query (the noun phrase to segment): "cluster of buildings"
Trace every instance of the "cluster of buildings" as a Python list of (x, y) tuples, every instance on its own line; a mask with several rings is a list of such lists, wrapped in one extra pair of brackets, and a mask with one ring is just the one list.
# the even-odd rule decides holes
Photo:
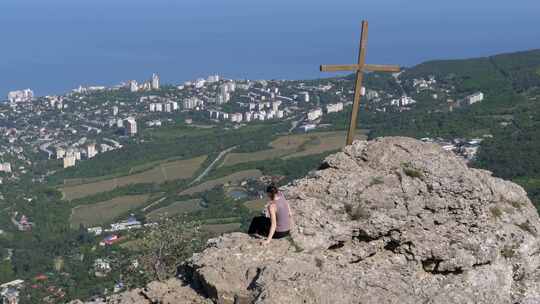
[[(29, 98), (34, 94), (21, 92), (10, 94), (11, 100), (16, 102), (0, 109), (0, 123), (5, 127), (0, 127), (0, 133), (6, 141), (5, 145), (0, 146), (0, 155), (4, 161), (0, 166), (0, 171), (10, 173), (9, 180), (16, 180), (32, 166), (32, 158), (28, 155), (39, 152), (48, 158), (57, 158), (62, 160), (63, 166), (68, 167), (74, 166), (76, 162), (82, 159), (91, 158), (98, 152), (110, 151), (122, 147), (117, 138), (109, 142), (104, 141), (104, 136), (113, 137), (125, 134), (118, 132), (116, 124), (119, 119), (125, 120), (139, 112), (133, 105), (117, 101), (96, 100), (93, 91), (101, 88), (81, 88), (74, 90), (81, 93), (70, 93), (60, 96), (54, 96), (34, 97), (33, 102), (20, 102), (24, 98)], [(85, 147), (80, 143), (90, 137), (96, 143), (96, 147)], [(128, 123), (127, 133), (136, 134), (136, 123)], [(35, 182), (42, 182), (46, 174), (34, 177)]]
[(186, 87), (191, 87), (191, 86), (197, 89), (203, 88), (206, 85), (212, 84), (216, 83), (220, 81), (220, 76), (216, 74), (215, 75), (211, 75), (206, 78), (208, 79), (200, 78), (199, 78), (194, 81), (189, 81), (185, 82), (183, 86), (178, 86), (178, 89), (183, 89)]
[(376, 101), (380, 100), (380, 95), (377, 91), (373, 90), (367, 90), (367, 92), (365, 94), (366, 99), (369, 101), (373, 101), (378, 102)]
[(149, 111), (152, 112), (166, 112), (170, 113), (171, 112), (176, 111), (179, 109), (178, 102), (174, 101), (166, 101), (168, 102), (158, 103), (150, 103), (149, 106)]
[(90, 159), (94, 157), (98, 154), (98, 151), (95, 143), (88, 143), (84, 148), (74, 147), (65, 148), (64, 146), (55, 146), (55, 158), (63, 161), (63, 167), (66, 168), (72, 167), (76, 165), (76, 161), (80, 161), (84, 158), (86, 159)]
[(390, 105), (400, 107), (406, 107), (416, 103), (416, 101), (412, 98), (409, 96), (402, 96), (402, 97), (394, 99), (393, 98), (390, 102)]
[(238, 123), (243, 122), (249, 122), (257, 120), (262, 121), (276, 119), (280, 119), (284, 118), (285, 114), (284, 110), (280, 110), (281, 101), (277, 100), (271, 102), (249, 103), (248, 106), (248, 111), (241, 113), (240, 112), (232, 113), (223, 112), (218, 110), (208, 110), (210, 120), (211, 119), (218, 120), (222, 120), (234, 122)]
[(213, 102), (216, 104), (220, 105), (226, 103), (227, 103), (231, 100), (231, 96), (234, 91), (235, 93), (236, 87), (236, 86), (234, 82), (226, 82), (219, 87), (219, 94), (214, 98)]
[(153, 90), (159, 90), (160, 86), (160, 80), (159, 76), (155, 73), (154, 72), (151, 79), (142, 83), (137, 83), (137, 81), (133, 80), (128, 81), (125, 86), (132, 92), (148, 91)]
[[(483, 101), (485, 97), (483, 92), (476, 92), (472, 94), (466, 96), (456, 101), (455, 96), (455, 87), (451, 85), (445, 84), (442, 82), (438, 83), (434, 76), (428, 76), (427, 79), (421, 78), (412, 80), (412, 85), (416, 92), (417, 93), (428, 90), (432, 91), (431, 97), (435, 100), (440, 99), (442, 95), (447, 97), (446, 102), (447, 100), (450, 112), (455, 108), (453, 107), (469, 106), (479, 102)], [(399, 99), (392, 100), (392, 105), (402, 106), (406, 106), (415, 102), (411, 102), (403, 104), (403, 100)]]
[(8, 93), (7, 98), (10, 103), (29, 102), (33, 100), (34, 98), (34, 92), (30, 89), (26, 89), (22, 90), (12, 91)]
[[(202, 116), (191, 112), (205, 111), (212, 122), (248, 123), (258, 121), (289, 119), (298, 126), (304, 123), (313, 124), (326, 114), (340, 112), (352, 101), (352, 89), (344, 90), (349, 85), (341, 84), (341, 80), (304, 83), (293, 81), (274, 80), (270, 81), (231, 80), (223, 79), (217, 74), (185, 83), (174, 90), (155, 92), (161, 87), (158, 74), (153, 74), (151, 79), (140, 84), (133, 81), (109, 88), (101, 86), (78, 87), (74, 92), (59, 96), (36, 97), (28, 90), (12, 92), (9, 97), (13, 101), (32, 100), (36, 102), (15, 102), (8, 111), (0, 112), (0, 122), (11, 127), (0, 127), (0, 131), (5, 133), (9, 146), (0, 147), (0, 155), (4, 161), (11, 163), (11, 167), (0, 164), (0, 172), (11, 172), (12, 176), (18, 176), (32, 164), (26, 155), (35, 151), (42, 151), (50, 158), (57, 156), (66, 168), (75, 166), (78, 161), (91, 158), (97, 154), (121, 148), (124, 141), (138, 140), (138, 138), (130, 139), (125, 136), (133, 136), (139, 133), (138, 123), (151, 127), (162, 127), (161, 113), (170, 118), (170, 114), (182, 110), (186, 121), (192, 122)], [(368, 100), (378, 100), (384, 95), (383, 101), (401, 107), (409, 106), (416, 101), (406, 96), (390, 100), (386, 93), (367, 90), (365, 95)], [(414, 85), (419, 88), (433, 86), (437, 81), (430, 79), (415, 80)], [(88, 148), (78, 142), (85, 138), (89, 138), (96, 143), (95, 148)], [(474, 103), (484, 98), (475, 95), (467, 98), (467, 102)], [(65, 151), (56, 154), (54, 147), (62, 147)], [(96, 94), (95, 92), (105, 90), (112, 94)], [(104, 138), (111, 138), (115, 143), (105, 142)], [(333, 102), (328, 105), (328, 96), (332, 96)], [(45, 174), (36, 178), (43, 181)], [(137, 94), (125, 94), (131, 91)], [(2, 156), (2, 152), (6, 153), (7, 157)], [(39, 124), (31, 123), (39, 120)]]
[(337, 102), (339, 103), (331, 104), (326, 105), (326, 111), (329, 115), (331, 113), (335, 113), (343, 111), (344, 107), (344, 104), (341, 102)]
[(195, 96), (191, 96), (193, 97), (186, 98), (182, 103), (184, 111), (185, 110), (197, 110), (204, 106), (204, 101)]
[(119, 119), (116, 121), (116, 125), (119, 130), (121, 130), (124, 135), (131, 136), (135, 136), (138, 132), (138, 128), (136, 119), (133, 117), (129, 117), (125, 119)]
[[(326, 114), (337, 113), (343, 111), (344, 107), (344, 106), (343, 102), (336, 102), (338, 103), (328, 104), (326, 105), (325, 112)], [(311, 110), (307, 112), (307, 120), (309, 121), (313, 121), (317, 120), (323, 116), (323, 109), (319, 107), (316, 108)]]
[[(144, 225), (133, 216), (129, 216), (127, 220), (116, 223), (111, 224), (109, 229), (104, 229), (100, 226), (88, 228), (87, 231), (92, 234), (98, 236), (104, 233), (126, 231), (137, 229), (153, 225), (154, 224), (146, 224)], [(103, 242), (107, 241), (105, 238)], [(116, 239), (117, 237), (113, 238)]]
[(474, 93), (466, 96), (456, 101), (455, 100), (451, 98), (447, 99), (448, 106), (450, 111), (453, 111), (454, 107), (470, 106), (484, 100), (485, 96), (483, 92), (476, 92)]
[(417, 91), (418, 92), (423, 90), (432, 89), (434, 85), (436, 85), (437, 82), (434, 76), (429, 76), (428, 79), (420, 78), (422, 79), (413, 79), (413, 86)]
[(95, 273), (94, 273), (96, 277), (104, 277), (108, 275), (111, 271), (112, 269), (110, 261), (107, 259), (101, 258), (99, 258), (94, 261), (94, 267)]
[(481, 138), (466, 139), (458, 138), (450, 140), (446, 140), (441, 138), (422, 138), (421, 140), (425, 142), (430, 142), (435, 143), (441, 146), (444, 150), (453, 152), (457, 155), (460, 156), (468, 162), (473, 161), (476, 157), (482, 141), (486, 138), (493, 137), (489, 134), (486, 134)]
[(82, 87), (84, 86), (80, 86), (72, 90), (73, 93), (84, 94), (101, 91), (103, 91), (107, 89), (107, 87), (103, 86), (88, 86)]

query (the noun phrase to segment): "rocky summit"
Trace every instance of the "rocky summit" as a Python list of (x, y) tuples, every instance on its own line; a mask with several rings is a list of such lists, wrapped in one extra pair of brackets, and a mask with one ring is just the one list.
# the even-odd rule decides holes
[(291, 239), (273, 240), (269, 246), (261, 246), (260, 240), (241, 233), (228, 234), (209, 241), (206, 249), (189, 260), (181, 277), (164, 283), (151, 283), (145, 288), (114, 296), (108, 303), (361, 303), (365, 304), (400, 303), (540, 303), (540, 221), (536, 210), (521, 187), (513, 183), (492, 176), (488, 171), (469, 168), (464, 161), (436, 145), (401, 137), (388, 137), (369, 141), (358, 141), (326, 159), (319, 169), (283, 188), (294, 214), (294, 226)]

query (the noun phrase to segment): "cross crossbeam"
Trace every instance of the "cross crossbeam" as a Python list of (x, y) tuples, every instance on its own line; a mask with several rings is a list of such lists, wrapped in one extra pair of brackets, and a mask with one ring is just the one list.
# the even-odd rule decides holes
[(347, 137), (346, 144), (348, 145), (352, 144), (357, 123), (358, 112), (361, 99), (363, 76), (365, 71), (376, 72), (400, 72), (400, 67), (396, 65), (382, 65), (366, 64), (365, 61), (367, 47), (368, 29), (368, 21), (362, 21), (362, 28), (358, 60), (358, 64), (340, 65), (321, 65), (319, 69), (323, 72), (352, 71), (356, 71), (356, 75), (353, 107)]
[(361, 70), (375, 72), (400, 72), (400, 67), (396, 65), (381, 65), (365, 64), (361, 66), (357, 64), (351, 65), (321, 65), (320, 70), (323, 72), (349, 71), (356, 71)]

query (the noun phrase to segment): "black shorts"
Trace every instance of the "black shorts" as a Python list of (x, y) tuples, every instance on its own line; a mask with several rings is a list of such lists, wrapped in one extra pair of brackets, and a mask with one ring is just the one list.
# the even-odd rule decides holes
[[(248, 232), (250, 234), (255, 234), (266, 237), (268, 234), (270, 230), (271, 225), (271, 221), (270, 218), (263, 216), (257, 216), (259, 217), (254, 217), (250, 225)], [(276, 231), (273, 236), (272, 238), (274, 239), (278, 239), (286, 237), (290, 235), (290, 231), (281, 231), (283, 232)]]

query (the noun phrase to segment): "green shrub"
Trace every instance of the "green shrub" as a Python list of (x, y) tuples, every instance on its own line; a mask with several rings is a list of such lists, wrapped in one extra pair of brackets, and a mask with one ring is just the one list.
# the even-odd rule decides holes
[(492, 215), (496, 218), (500, 218), (502, 216), (503, 212), (499, 207), (491, 207), (490, 210)]
[(384, 181), (382, 177), (373, 177), (369, 185), (370, 187), (376, 185), (380, 184), (384, 184)]

